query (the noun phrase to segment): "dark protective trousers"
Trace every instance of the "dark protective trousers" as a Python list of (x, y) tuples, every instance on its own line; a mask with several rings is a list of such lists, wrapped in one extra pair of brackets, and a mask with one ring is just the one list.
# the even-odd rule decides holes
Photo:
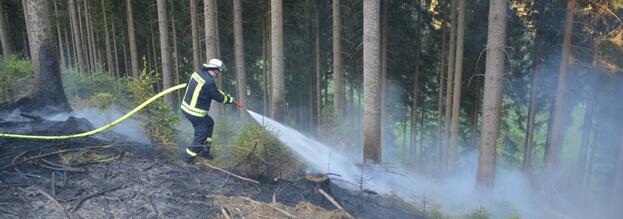
[(213, 129), (214, 125), (214, 120), (208, 115), (201, 117), (197, 117), (189, 114), (185, 112), (183, 112), (185, 116), (191, 123), (194, 129), (194, 135), (192, 143), (187, 148), (193, 152), (199, 154), (205, 153), (209, 153), (210, 149), (210, 145), (212, 140)]

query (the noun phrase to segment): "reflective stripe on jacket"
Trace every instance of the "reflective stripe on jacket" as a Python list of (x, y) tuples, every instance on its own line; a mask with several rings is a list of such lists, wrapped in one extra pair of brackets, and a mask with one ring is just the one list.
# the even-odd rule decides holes
[(214, 78), (208, 74), (207, 70), (202, 69), (198, 72), (192, 74), (187, 86), (182, 103), (180, 107), (182, 110), (191, 115), (198, 117), (204, 117), (207, 113), (210, 107), (212, 100), (227, 104), (234, 103), (235, 99), (223, 91), (217, 88)]

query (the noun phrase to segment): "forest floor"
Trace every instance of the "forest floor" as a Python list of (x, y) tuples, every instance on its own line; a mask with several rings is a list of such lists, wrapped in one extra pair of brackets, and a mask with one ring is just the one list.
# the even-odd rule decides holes
[[(245, 181), (204, 165), (188, 165), (172, 162), (151, 145), (115, 140), (104, 140), (92, 137), (70, 140), (44, 141), (0, 138), (0, 218), (292, 218), (348, 218), (352, 216), (359, 218), (424, 218), (418, 212), (405, 203), (390, 196), (362, 194), (332, 184), (326, 189), (345, 210), (340, 210), (319, 192), (320, 186), (302, 176), (295, 179), (256, 183)], [(87, 120), (71, 117), (64, 121), (50, 121), (33, 116), (2, 113), (0, 119), (0, 133), (21, 133), (51, 135), (74, 134), (93, 128)]]

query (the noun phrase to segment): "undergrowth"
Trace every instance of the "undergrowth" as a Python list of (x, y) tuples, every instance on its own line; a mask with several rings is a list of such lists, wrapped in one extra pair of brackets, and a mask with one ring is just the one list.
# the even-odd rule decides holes
[(17, 100), (29, 94), (32, 88), (32, 82), (34, 79), (34, 69), (31, 60), (18, 58), (17, 56), (6, 57), (0, 58), (0, 102), (13, 103)]
[(295, 156), (280, 142), (276, 134), (257, 124), (253, 123), (248, 123), (241, 128), (239, 133), (234, 138), (234, 143), (235, 147), (231, 148), (234, 160), (239, 162), (232, 167), (242, 174), (247, 176), (262, 180), (271, 180), (277, 178), (286, 178), (303, 170), (303, 164), (299, 162)]
[[(140, 112), (141, 118), (140, 120), (146, 135), (154, 144), (162, 145), (161, 149), (171, 152), (177, 149), (175, 145), (174, 137), (178, 131), (174, 128), (179, 121), (179, 117), (174, 112), (169, 104), (162, 99), (158, 99), (147, 106)], [(133, 100), (133, 105), (137, 106), (158, 93), (153, 91), (158, 82), (158, 74), (154, 72), (148, 72), (146, 62), (138, 80), (130, 80), (128, 86), (131, 91), (131, 96)]]

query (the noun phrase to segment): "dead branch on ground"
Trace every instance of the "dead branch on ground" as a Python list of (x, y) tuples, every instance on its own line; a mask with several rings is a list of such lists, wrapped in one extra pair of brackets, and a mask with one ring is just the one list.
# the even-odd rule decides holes
[(240, 199), (241, 198), (252, 203), (257, 204), (262, 204), (266, 205), (271, 208), (282, 213), (287, 216), (291, 218), (299, 218), (295, 216), (284, 210), (272, 205), (268, 203), (264, 203), (262, 202), (256, 201), (247, 197), (242, 197), (241, 195)]
[(212, 169), (220, 171), (231, 176), (235, 177), (244, 181), (250, 182), (255, 184), (259, 184), (259, 181), (258, 181), (244, 177), (238, 175), (223, 169), (213, 166), (206, 162), (203, 162), (204, 165)]
[(86, 150), (95, 149), (100, 149), (118, 147), (118, 145), (105, 145), (101, 146), (95, 146), (82, 148), (64, 149), (53, 152), (43, 154), (34, 156), (23, 160), (18, 162), (14, 159), (15, 162), (13, 162), (0, 168), (0, 170), (4, 170), (8, 168), (13, 167), (19, 164), (26, 163), (26, 162), (46, 157), (59, 154), (70, 152)]
[[(47, 168), (52, 169), (48, 167), (57, 168), (56, 170), (74, 172), (85, 172), (87, 171), (83, 168), (77, 168), (60, 164), (55, 163), (47, 160), (48, 159), (42, 158), (41, 161), (47, 164), (46, 167)], [(44, 167), (43, 165), (42, 167)], [(41, 167), (41, 164), (40, 165)]]
[(88, 195), (81, 199), (77, 204), (71, 211), (74, 212), (78, 210), (83, 203), (89, 199), (106, 194), (106, 193), (114, 191), (126, 187), (126, 185), (121, 185), (109, 189), (103, 190), (99, 192)]
[(231, 219), (230, 215), (229, 214), (225, 208), (223, 207), (221, 207), (220, 210), (223, 215), (226, 219)]
[(68, 213), (58, 201), (54, 198), (44, 191), (40, 189), (39, 189), (36, 191), (48, 198), (56, 207), (60, 209), (63, 214), (64, 214), (65, 218), (69, 219), (70, 218)]
[(344, 211), (350, 218), (355, 218), (338, 203), (332, 196), (327, 193), (322, 189), (319, 188), (318, 191), (328, 200), (336, 207), (340, 210)]

